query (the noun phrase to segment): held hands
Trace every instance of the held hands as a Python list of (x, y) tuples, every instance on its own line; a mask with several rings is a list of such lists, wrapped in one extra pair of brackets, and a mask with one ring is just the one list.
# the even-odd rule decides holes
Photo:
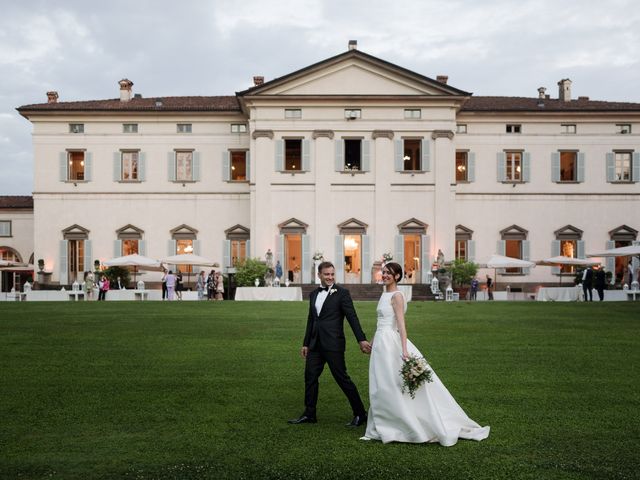
[(305, 346), (303, 346), (300, 352), (301, 357), (306, 360), (309, 349), (309, 348)]
[(372, 346), (368, 341), (364, 340), (364, 341), (359, 342), (360, 348), (362, 352), (366, 354), (370, 354), (371, 352)]

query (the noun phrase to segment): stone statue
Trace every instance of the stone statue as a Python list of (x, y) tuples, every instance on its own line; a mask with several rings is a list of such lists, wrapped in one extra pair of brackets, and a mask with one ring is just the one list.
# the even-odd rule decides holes
[(444, 255), (441, 249), (439, 249), (438, 252), (437, 257), (437, 261), (438, 269), (443, 269), (445, 264), (445, 260)]
[(265, 258), (266, 264), (269, 268), (273, 268), (273, 254), (270, 249), (268, 249), (265, 255)]

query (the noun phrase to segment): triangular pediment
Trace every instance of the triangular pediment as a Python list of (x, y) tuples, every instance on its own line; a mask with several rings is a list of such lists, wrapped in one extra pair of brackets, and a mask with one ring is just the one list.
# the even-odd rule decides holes
[(198, 230), (185, 224), (183, 224), (171, 230), (170, 229), (170, 233), (175, 236), (178, 235), (185, 235), (183, 234), (196, 235), (198, 232)]
[(637, 239), (638, 231), (626, 225), (622, 225), (608, 232), (611, 240), (626, 241), (633, 241)]
[(357, 50), (352, 50), (267, 82), (263, 84), (238, 93), (239, 96), (312, 96), (316, 95), (335, 96), (468, 96), (468, 93)]
[(239, 224), (236, 225), (226, 230), (225, 231), (226, 238), (229, 240), (248, 240), (250, 237), (250, 229)]
[(116, 229), (116, 234), (121, 235), (128, 235), (132, 234), (139, 235), (145, 234), (143, 230), (131, 224), (129, 224), (124, 226), (117, 230)]
[(78, 225), (79, 224), (75, 224), (71, 226), (70, 226), (63, 230), (62, 231), (63, 234), (84, 234), (86, 235), (91, 232), (87, 229)]
[(412, 218), (398, 225), (398, 229), (401, 234), (426, 234), (428, 226), (426, 223), (422, 222), (415, 218)]
[(564, 238), (568, 239), (581, 238), (583, 233), (583, 231), (571, 225), (567, 225), (559, 229), (554, 232), (556, 239), (560, 239)]
[(338, 225), (338, 227), (340, 234), (366, 234), (366, 232), (368, 225), (361, 221), (354, 218), (351, 218)]
[(283, 222), (278, 225), (281, 233), (305, 233), (309, 225), (295, 218), (291, 218), (284, 222)]

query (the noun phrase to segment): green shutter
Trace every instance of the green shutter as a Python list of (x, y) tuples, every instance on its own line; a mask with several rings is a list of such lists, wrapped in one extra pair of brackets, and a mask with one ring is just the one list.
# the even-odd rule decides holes
[[(615, 257), (606, 257), (606, 271), (612, 272), (611, 280), (610, 284), (613, 285), (615, 284)], [(607, 241), (606, 244), (606, 250), (615, 248), (615, 241)]]
[[(524, 241), (521, 241), (522, 247), (522, 260), (530, 260), (530, 241), (526, 240), (522, 240)], [(529, 275), (530, 273), (530, 267), (526, 267), (522, 269), (522, 273), (525, 275)]]
[(631, 180), (634, 182), (639, 182), (640, 180), (640, 153), (635, 151), (632, 155), (632, 159), (631, 172), (632, 173)]
[(467, 157), (467, 181), (470, 182), (475, 182), (475, 172), (476, 166), (475, 153), (473, 152), (468, 152)]
[(193, 161), (192, 170), (192, 180), (195, 181), (200, 181), (201, 179), (201, 171), (200, 152), (196, 151), (195, 150), (192, 154), (192, 163)]
[(551, 182), (560, 182), (560, 152), (551, 152)]
[(145, 240), (139, 240), (138, 245), (138, 250), (140, 255), (145, 256), (147, 255), (146, 242)]
[(246, 171), (245, 169), (246, 177), (246, 181), (250, 183), (251, 174), (250, 176), (251, 170), (251, 166), (250, 151), (246, 151), (245, 154), (245, 165)]
[(497, 152), (497, 181), (502, 182), (506, 181), (506, 156), (505, 152)]
[(578, 152), (577, 155), (577, 178), (576, 178), (578, 182), (584, 182), (585, 180), (585, 153), (583, 152)]
[(119, 182), (122, 178), (122, 171), (121, 152), (114, 152), (113, 157), (113, 181), (115, 182)]
[(367, 284), (371, 283), (371, 245), (371, 240), (369, 235), (361, 235), (362, 243), (361, 268), (361, 281), (363, 284)]
[(363, 140), (362, 143), (362, 171), (368, 172), (371, 170), (370, 163), (370, 141), (368, 140)]
[(227, 182), (231, 180), (231, 167), (230, 152), (226, 150), (222, 152), (222, 175), (223, 181)]
[(344, 171), (344, 141), (341, 139), (336, 139), (335, 142), (335, 171), (340, 171), (338, 172)]
[(310, 236), (305, 234), (301, 235), (302, 239), (302, 262), (301, 260), (302, 277), (301, 281), (305, 284), (311, 283), (311, 273), (313, 266), (312, 256), (310, 252)]
[(146, 153), (144, 152), (139, 152), (138, 163), (138, 179), (141, 183), (142, 182), (146, 181)]
[(68, 179), (68, 152), (60, 152), (59, 157), (59, 178), (61, 182), (66, 182)]
[(113, 255), (114, 257), (118, 257), (122, 256), (122, 240), (121, 240), (118, 239), (114, 241), (114, 246)]
[(231, 241), (229, 240), (223, 240), (223, 263), (222, 267), (227, 268), (232, 266), (231, 259)]
[[(551, 244), (551, 257), (555, 257), (560, 255), (561, 242), (558, 240), (553, 240)], [(555, 266), (551, 268), (551, 274), (556, 275), (560, 274), (560, 268), (561, 267)]]
[(194, 239), (192, 242), (193, 250), (193, 254), (196, 255), (201, 255), (201, 250), (200, 252), (201, 244), (200, 240)]
[(530, 182), (530, 177), (531, 177), (530, 173), (531, 165), (531, 156), (530, 152), (524, 152), (523, 157), (523, 174), (522, 176), (523, 182)]
[(427, 139), (422, 139), (421, 144), (421, 170), (428, 172), (431, 170), (430, 165), (430, 148), (431, 142)]
[(303, 171), (307, 172), (311, 170), (310, 165), (310, 141), (306, 139), (302, 139), (302, 171)]
[(336, 235), (335, 238), (335, 278), (337, 283), (344, 283), (344, 235)]
[(168, 152), (167, 157), (168, 177), (168, 181), (173, 182), (177, 181), (176, 180), (176, 155), (174, 151), (170, 151), (172, 152)]
[(84, 180), (87, 181), (92, 181), (93, 162), (92, 153), (90, 152), (85, 152), (85, 157), (84, 162), (85, 160), (84, 171)]
[(430, 242), (430, 235), (422, 235), (421, 238), (421, 282), (425, 284), (429, 272), (431, 268), (431, 260), (430, 253), (431, 249)]
[(404, 268), (404, 235), (395, 235), (394, 240), (394, 245), (393, 260)]
[(394, 140), (394, 167), (396, 172), (402, 172), (404, 169), (404, 161), (403, 159), (404, 155), (403, 140)]
[(60, 285), (68, 285), (68, 240), (61, 240), (59, 244), (59, 263), (58, 267), (59, 275), (59, 281)]
[(280, 172), (284, 171), (285, 167), (284, 163), (284, 159), (285, 141), (282, 139), (277, 139), (275, 142), (275, 168), (276, 172)]

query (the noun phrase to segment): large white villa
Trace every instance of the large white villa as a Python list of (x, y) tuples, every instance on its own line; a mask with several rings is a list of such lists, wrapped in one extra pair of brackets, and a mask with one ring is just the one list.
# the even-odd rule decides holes
[[(54, 283), (68, 284), (92, 267), (93, 262), (135, 252), (157, 258), (189, 251), (218, 260), (225, 268), (244, 257), (263, 257), (269, 249), (297, 283), (311, 283), (314, 252), (335, 263), (339, 282), (372, 283), (374, 263), (388, 252), (411, 274), (410, 282), (421, 283), (440, 249), (447, 261), (457, 257), (483, 262), (494, 252), (533, 261), (561, 254), (580, 258), (590, 251), (631, 244), (640, 230), (640, 104), (597, 101), (584, 97), (572, 98), (570, 79), (559, 80), (558, 96), (546, 94), (544, 87), (526, 97), (478, 97), (449, 85), (447, 77), (430, 78), (364, 53), (352, 42), (346, 52), (273, 80), (254, 77), (254, 86), (230, 96), (146, 97), (134, 93), (129, 79), (119, 81), (120, 98), (88, 101), (59, 101), (57, 92), (48, 92), (48, 103), (19, 106), (18, 111), (33, 124), (34, 170), (33, 257), (43, 259)], [(511, 285), (525, 287), (558, 282), (557, 270), (541, 267), (507, 272)], [(609, 260), (608, 270), (623, 268)]]

